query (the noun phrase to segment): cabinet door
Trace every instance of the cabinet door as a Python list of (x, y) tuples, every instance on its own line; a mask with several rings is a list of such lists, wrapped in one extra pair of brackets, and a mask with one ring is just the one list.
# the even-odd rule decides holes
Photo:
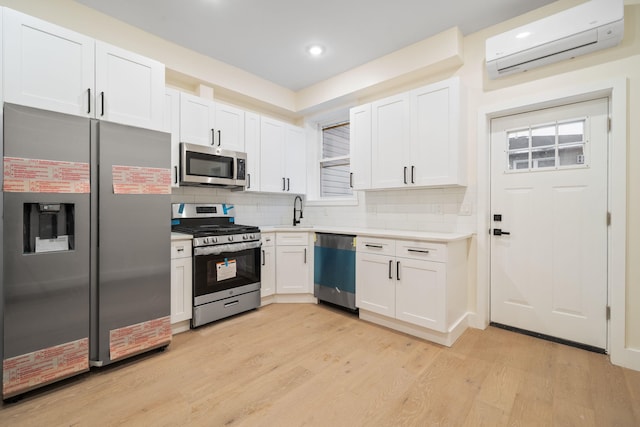
[(371, 188), (371, 104), (367, 104), (350, 109), (350, 152), (351, 184), (353, 189), (358, 190), (363, 190)]
[(165, 69), (163, 64), (148, 58), (102, 42), (96, 41), (96, 49), (95, 62), (96, 66), (95, 99), (96, 118), (133, 126), (157, 130), (163, 130), (163, 117), (165, 89)]
[(186, 320), (191, 319), (192, 315), (192, 258), (171, 259), (171, 323), (175, 323)]
[(246, 167), (247, 175), (247, 184), (244, 191), (260, 191), (260, 116), (254, 113), (246, 112), (245, 115), (245, 148), (247, 155), (247, 163)]
[(396, 319), (442, 332), (446, 332), (445, 318), (446, 310), (445, 290), (446, 276), (445, 264), (436, 262), (402, 258), (397, 258), (397, 269), (398, 275), (396, 283)]
[(412, 173), (410, 179), (411, 184), (422, 186), (445, 185), (465, 185), (465, 173), (464, 154), (460, 138), (460, 87), (458, 78), (445, 81), (414, 90), (411, 94), (411, 146), (409, 164)]
[(171, 133), (171, 161), (172, 183), (172, 187), (179, 187), (179, 172), (180, 168), (179, 163), (180, 158), (179, 151), (179, 147), (180, 137), (179, 133), (180, 127), (179, 117), (180, 103), (180, 93), (176, 90), (167, 88), (165, 92), (164, 107), (164, 124), (163, 131)]
[(286, 179), (286, 191), (291, 193), (300, 194), (306, 193), (306, 180), (307, 166), (305, 138), (304, 129), (297, 127), (288, 125), (285, 134), (285, 148), (284, 152), (285, 158), (285, 168), (284, 175)]
[(268, 192), (282, 192), (286, 190), (286, 180), (284, 174), (284, 153), (283, 155), (286, 123), (263, 117), (261, 119), (260, 136), (261, 140), (260, 147), (260, 185), (261, 191)]
[(372, 172), (372, 188), (385, 188), (404, 187), (408, 182), (408, 167), (405, 162), (410, 142), (410, 105), (408, 92), (372, 103)]
[(395, 264), (394, 259), (387, 256), (367, 253), (356, 252), (356, 304), (359, 308), (394, 318), (396, 305), (395, 296)]
[(276, 285), (276, 270), (275, 247), (265, 247), (263, 246), (261, 250), (262, 259), (261, 270), (261, 297), (269, 296), (274, 294)]
[(243, 152), (245, 151), (245, 112), (238, 108), (220, 103), (216, 103), (216, 110), (215, 114), (216, 130), (215, 134), (217, 141), (214, 145), (224, 149)]
[(5, 8), (3, 12), (4, 66), (4, 101), (59, 112), (88, 117), (93, 116), (94, 60), (95, 40), (88, 37), (24, 14)]
[(185, 93), (180, 93), (180, 142), (184, 142), (208, 146), (214, 145), (215, 121), (215, 103), (209, 100)]
[(310, 261), (313, 255), (308, 253), (308, 248), (305, 246), (277, 246), (276, 251), (276, 290), (278, 294), (310, 293), (309, 281)]

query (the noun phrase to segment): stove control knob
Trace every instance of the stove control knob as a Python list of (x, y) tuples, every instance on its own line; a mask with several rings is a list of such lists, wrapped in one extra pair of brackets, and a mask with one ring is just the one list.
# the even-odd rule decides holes
[(204, 243), (207, 244), (211, 243), (210, 242), (210, 238), (205, 237), (204, 239)]
[(233, 241), (233, 236), (228, 236), (228, 240), (231, 241)]
[(243, 235), (242, 239), (243, 237), (243, 240), (247, 240), (248, 238), (248, 236), (247, 235)]
[(212, 241), (213, 243), (217, 243), (218, 241), (217, 237), (212, 237)]

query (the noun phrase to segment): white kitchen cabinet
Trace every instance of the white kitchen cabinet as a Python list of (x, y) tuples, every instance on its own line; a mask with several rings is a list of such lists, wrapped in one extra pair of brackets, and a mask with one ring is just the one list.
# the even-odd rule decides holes
[(276, 294), (307, 294), (312, 293), (310, 277), (313, 255), (309, 246), (309, 233), (305, 232), (285, 232), (281, 233), (276, 233)]
[(276, 263), (275, 240), (275, 233), (262, 233), (261, 238), (262, 245), (261, 248), (261, 299), (275, 294), (276, 288)]
[(371, 120), (371, 104), (366, 104), (350, 109), (350, 153), (351, 185), (354, 190), (366, 190), (371, 188)]
[(206, 146), (214, 146), (217, 140), (215, 137), (215, 121), (216, 117), (215, 102), (211, 100), (206, 99), (193, 95), (182, 92), (180, 94), (180, 142), (184, 142)]
[(260, 191), (265, 192), (286, 192), (296, 194), (304, 194), (306, 190), (306, 150), (304, 130), (298, 127), (262, 116), (260, 130)]
[(372, 103), (371, 162), (371, 188), (393, 188), (405, 186), (407, 182), (407, 161), (410, 145), (410, 125), (409, 121), (410, 111), (410, 102), (408, 92), (381, 100)]
[(356, 304), (360, 310), (360, 318), (367, 320), (446, 345), (451, 345), (466, 328), (467, 302), (466, 239), (447, 243), (386, 239), (358, 236), (357, 241), (356, 268)]
[[(352, 168), (355, 189), (420, 188), (438, 186), (466, 186), (466, 153), (462, 115), (462, 99), (460, 81), (456, 77), (353, 108), (351, 112), (351, 133), (354, 162)], [(366, 151), (370, 146), (370, 154)], [(369, 122), (368, 113), (371, 109)], [(371, 181), (369, 186), (368, 173)]]
[(245, 112), (245, 148), (247, 156), (247, 163), (246, 167), (247, 175), (246, 179), (247, 183), (245, 191), (251, 192), (260, 191), (260, 117), (257, 113)]
[(175, 332), (189, 329), (189, 321), (192, 317), (192, 239), (185, 239), (171, 241), (171, 324), (175, 325), (182, 322), (182, 327), (177, 326), (173, 328)]
[(217, 102), (215, 105), (215, 130), (217, 140), (214, 146), (233, 151), (245, 152), (245, 114), (244, 110), (228, 105)]
[(466, 152), (463, 140), (465, 136), (463, 127), (461, 87), (457, 77), (413, 90), (410, 95), (411, 103), (411, 145), (409, 157), (406, 163), (410, 169), (409, 180), (410, 184), (416, 186), (437, 186), (466, 185)]
[(95, 40), (91, 38), (36, 18), (4, 7), (3, 14), (4, 95), (7, 102), (81, 116), (94, 117), (95, 75)]
[(110, 45), (36, 18), (5, 8), (3, 15), (4, 58), (3, 85), (5, 92), (5, 101), (59, 112), (111, 121), (128, 125), (160, 130), (163, 126), (164, 64)]
[(138, 127), (159, 130), (163, 128), (163, 100), (165, 92), (165, 69), (163, 64), (148, 58), (96, 40), (95, 73), (95, 102), (96, 118)]
[(163, 131), (171, 133), (171, 161), (172, 187), (179, 187), (180, 155), (179, 145), (180, 141), (180, 95), (179, 91), (173, 89), (167, 88), (165, 92), (164, 105), (164, 124)]

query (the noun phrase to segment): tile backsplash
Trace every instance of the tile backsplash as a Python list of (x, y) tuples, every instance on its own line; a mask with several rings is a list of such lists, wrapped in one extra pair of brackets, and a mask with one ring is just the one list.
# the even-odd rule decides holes
[[(319, 225), (443, 232), (476, 232), (476, 193), (473, 187), (447, 188), (360, 192), (358, 205), (352, 206), (336, 206), (313, 204), (308, 207), (305, 199), (303, 225)], [(293, 216), (293, 203), (295, 195), (287, 194), (270, 194), (243, 192), (236, 192), (225, 189), (198, 187), (183, 187), (173, 189), (171, 202), (202, 203), (226, 203), (235, 205), (236, 222), (243, 224), (259, 225), (291, 225)]]

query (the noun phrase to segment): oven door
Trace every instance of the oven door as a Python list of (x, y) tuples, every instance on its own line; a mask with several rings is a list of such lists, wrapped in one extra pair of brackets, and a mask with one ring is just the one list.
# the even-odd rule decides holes
[(243, 293), (260, 289), (260, 276), (261, 272), (260, 255), (261, 242), (257, 242), (238, 243), (223, 245), (194, 248), (194, 270), (193, 274), (194, 306), (200, 305)]

